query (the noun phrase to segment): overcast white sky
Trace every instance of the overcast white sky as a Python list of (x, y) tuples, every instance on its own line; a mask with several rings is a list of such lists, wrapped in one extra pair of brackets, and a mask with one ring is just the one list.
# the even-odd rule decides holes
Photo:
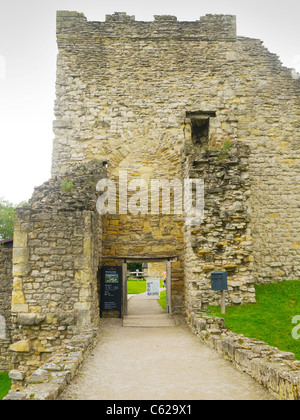
[(117, 11), (135, 15), (136, 20), (152, 21), (155, 14), (169, 14), (177, 16), (177, 20), (198, 20), (200, 16), (210, 13), (233, 14), (237, 16), (238, 35), (261, 39), (270, 51), (278, 55), (285, 66), (296, 69), (300, 73), (300, 0), (211, 0), (207, 1), (183, 0), (0, 0), (0, 196), (16, 204), (31, 197), (34, 186), (40, 185), (50, 178), (50, 173), (53, 135), (52, 128), (55, 85), (56, 56), (57, 52), (55, 28), (56, 24), (56, 10), (72, 10), (84, 13), (88, 20), (105, 21), (105, 15)]

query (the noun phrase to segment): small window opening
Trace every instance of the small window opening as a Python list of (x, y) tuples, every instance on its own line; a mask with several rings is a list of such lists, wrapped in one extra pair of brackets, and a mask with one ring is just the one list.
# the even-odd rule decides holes
[(191, 138), (194, 144), (203, 146), (208, 145), (209, 137), (209, 119), (216, 116), (216, 112), (202, 112), (187, 112), (186, 115), (191, 121)]
[(195, 144), (203, 144), (207, 142), (208, 142), (209, 130), (209, 119), (202, 119), (204, 120), (198, 119), (196, 119), (191, 121), (191, 133), (192, 139)]

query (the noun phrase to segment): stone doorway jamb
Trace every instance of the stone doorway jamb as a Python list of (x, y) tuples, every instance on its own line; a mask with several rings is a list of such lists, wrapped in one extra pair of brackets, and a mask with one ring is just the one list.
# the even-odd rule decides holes
[(171, 266), (172, 262), (176, 262), (178, 260), (177, 257), (165, 255), (160, 256), (115, 256), (109, 258), (115, 259), (119, 259), (123, 260), (122, 263), (122, 298), (123, 302), (122, 309), (122, 316), (128, 315), (127, 289), (127, 263), (134, 262), (166, 262), (166, 270), (167, 276), (166, 280), (167, 286), (167, 300), (166, 304), (167, 308), (167, 312), (169, 316), (172, 314), (171, 284)]

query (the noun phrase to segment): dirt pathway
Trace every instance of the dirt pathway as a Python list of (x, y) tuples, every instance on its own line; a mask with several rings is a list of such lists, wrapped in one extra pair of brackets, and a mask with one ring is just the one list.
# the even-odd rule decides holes
[[(174, 326), (147, 328), (141, 327), (124, 327), (121, 319), (103, 319), (101, 339), (93, 352), (84, 363), (80, 372), (62, 395), (61, 399), (108, 400), (215, 400), (219, 399), (239, 400), (244, 399), (253, 400), (272, 399), (268, 392), (247, 375), (236, 370), (231, 363), (225, 360), (212, 349), (201, 343), (190, 331), (184, 323)], [(162, 309), (150, 303), (160, 314)], [(141, 305), (140, 296), (135, 304)], [(134, 307), (134, 297), (129, 308)]]

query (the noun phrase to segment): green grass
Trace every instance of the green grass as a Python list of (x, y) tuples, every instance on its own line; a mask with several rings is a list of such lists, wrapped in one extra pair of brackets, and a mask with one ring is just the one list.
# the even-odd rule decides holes
[[(139, 294), (145, 292), (146, 292), (146, 281), (144, 280), (128, 279), (127, 286), (127, 293), (130, 294)], [(158, 299), (158, 303), (160, 304), (163, 309), (166, 309), (166, 291), (162, 291), (160, 294), (160, 299)], [(160, 287), (163, 287), (163, 280), (160, 280)]]
[[(130, 294), (138, 294), (146, 292), (147, 289), (146, 284), (146, 280), (128, 279), (127, 284), (127, 293)], [(160, 287), (162, 287), (162, 280), (160, 280)]]
[(158, 302), (162, 308), (162, 309), (166, 310), (166, 290), (165, 290), (161, 292), (160, 295), (160, 299), (158, 299)]
[(11, 387), (11, 381), (8, 376), (8, 373), (6, 372), (0, 372), (0, 400), (1, 400), (6, 396), (9, 391)]
[(300, 338), (296, 339), (292, 337), (292, 331), (297, 325), (292, 323), (292, 318), (296, 315), (300, 315), (300, 281), (285, 281), (283, 282), (256, 286), (256, 303), (237, 306), (226, 306), (226, 313), (222, 315), (220, 307), (209, 306), (209, 310), (212, 315), (224, 318), (226, 326), (232, 331), (246, 336), (252, 338), (257, 338), (283, 351), (291, 352), (295, 354), (296, 358), (300, 360)]
[(127, 293), (130, 294), (139, 294), (145, 292), (146, 292), (146, 281), (144, 280), (128, 279), (127, 284)]

